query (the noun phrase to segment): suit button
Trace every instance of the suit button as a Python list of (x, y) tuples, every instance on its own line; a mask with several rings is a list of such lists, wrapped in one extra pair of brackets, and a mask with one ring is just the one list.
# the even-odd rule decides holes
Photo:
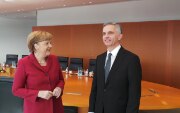
[(106, 89), (104, 89), (104, 92), (106, 92)]

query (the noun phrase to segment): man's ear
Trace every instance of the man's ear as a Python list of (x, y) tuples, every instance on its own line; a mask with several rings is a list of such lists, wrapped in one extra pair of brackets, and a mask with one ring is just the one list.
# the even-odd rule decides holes
[(118, 35), (118, 40), (120, 41), (122, 39), (123, 35), (121, 34)]

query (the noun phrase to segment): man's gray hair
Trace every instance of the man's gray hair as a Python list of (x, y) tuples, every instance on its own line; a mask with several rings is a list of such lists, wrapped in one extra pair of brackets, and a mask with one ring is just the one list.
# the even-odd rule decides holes
[(122, 29), (120, 25), (120, 24), (112, 22), (107, 22), (109, 23), (104, 23), (103, 26), (104, 27), (108, 25), (114, 25), (116, 29), (119, 34), (122, 34)]

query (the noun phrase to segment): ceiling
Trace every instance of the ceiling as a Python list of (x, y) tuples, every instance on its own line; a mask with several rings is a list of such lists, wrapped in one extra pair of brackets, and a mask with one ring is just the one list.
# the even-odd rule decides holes
[(70, 7), (81, 6), (90, 5), (101, 4), (117, 2), (133, 1), (135, 0), (0, 0), (0, 17), (9, 18), (36, 18), (36, 12), (37, 10), (41, 10), (57, 8), (63, 8)]

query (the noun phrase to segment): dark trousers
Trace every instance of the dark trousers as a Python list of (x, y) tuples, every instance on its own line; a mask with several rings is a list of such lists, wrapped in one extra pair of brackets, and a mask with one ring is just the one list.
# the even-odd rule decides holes
[(104, 106), (102, 112), (103, 113), (104, 113)]

